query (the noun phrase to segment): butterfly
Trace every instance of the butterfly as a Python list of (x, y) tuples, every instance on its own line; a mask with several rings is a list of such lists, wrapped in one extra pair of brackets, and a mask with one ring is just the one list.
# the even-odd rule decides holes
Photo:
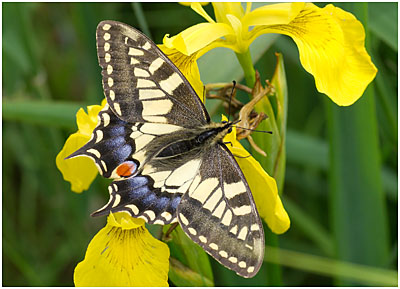
[(187, 235), (220, 263), (243, 277), (253, 277), (258, 271), (264, 258), (264, 231), (249, 186), (233, 155), (223, 142), (223, 137), (230, 132), (235, 122), (213, 123), (202, 102), (190, 84), (180, 71), (158, 47), (148, 37), (128, 25), (114, 21), (101, 21), (96, 30), (98, 60), (102, 70), (102, 82), (107, 103), (98, 116), (98, 123), (88, 143), (68, 157), (86, 156), (92, 158), (102, 176), (114, 180), (108, 187), (110, 198), (106, 205), (91, 215), (98, 216), (121, 211), (129, 213), (132, 217), (144, 219), (147, 223), (165, 225), (178, 222)]

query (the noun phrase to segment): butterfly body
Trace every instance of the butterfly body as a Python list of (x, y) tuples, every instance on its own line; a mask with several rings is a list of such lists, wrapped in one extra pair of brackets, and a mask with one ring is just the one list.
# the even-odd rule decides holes
[(109, 203), (91, 215), (98, 216), (124, 211), (151, 224), (163, 225), (178, 222), (186, 234), (219, 262), (244, 277), (254, 277), (262, 264), (264, 253), (264, 232), (248, 184), (234, 157), (222, 140), (232, 130), (233, 122), (213, 123), (200, 99), (184, 76), (153, 42), (140, 32), (125, 24), (113, 21), (102, 21), (97, 27), (97, 47), (99, 63), (102, 68), (103, 86), (107, 103), (98, 116), (98, 123), (88, 143), (69, 157), (84, 156), (92, 158), (103, 176), (114, 180), (108, 188), (110, 196)]

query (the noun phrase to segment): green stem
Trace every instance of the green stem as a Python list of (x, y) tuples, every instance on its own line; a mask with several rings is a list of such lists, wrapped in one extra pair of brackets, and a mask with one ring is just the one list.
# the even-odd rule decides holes
[(253, 88), (253, 87), (255, 83), (255, 70), (252, 61), (251, 55), (249, 50), (245, 51), (247, 52), (241, 54), (237, 53), (235, 53), (240, 64), (244, 72), (246, 83), (248, 87)]

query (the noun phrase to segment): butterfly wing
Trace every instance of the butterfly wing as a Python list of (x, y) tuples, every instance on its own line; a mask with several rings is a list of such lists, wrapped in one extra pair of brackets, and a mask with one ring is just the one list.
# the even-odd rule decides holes
[(96, 35), (97, 39), (97, 49), (99, 63), (102, 68), (102, 75), (104, 92), (111, 109), (120, 119), (130, 123), (141, 122), (166, 123), (188, 127), (195, 127), (209, 122), (210, 118), (203, 104), (189, 83), (179, 70), (149, 38), (137, 30), (125, 24), (114, 21), (103, 21), (98, 24)]
[(262, 263), (264, 255), (264, 236), (262, 224), (257, 211), (248, 185), (236, 161), (225, 145), (217, 145), (204, 155), (202, 164), (187, 193), (183, 195), (177, 210), (177, 216), (180, 224), (185, 232), (190, 238), (201, 246), (220, 263), (244, 277), (252, 277), (257, 273)]

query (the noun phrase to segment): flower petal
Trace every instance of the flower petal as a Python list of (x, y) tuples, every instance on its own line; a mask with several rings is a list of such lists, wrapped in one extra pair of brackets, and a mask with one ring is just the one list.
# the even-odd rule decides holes
[(97, 233), (90, 243), (86, 252), (85, 259), (76, 266), (74, 274), (74, 282), (76, 286), (168, 286), (169, 250), (167, 245), (153, 237), (143, 225), (133, 229), (125, 229), (121, 227), (112, 225), (111, 217), (109, 217), (107, 225)]
[(214, 10), (215, 15), (217, 22), (222, 23), (230, 24), (230, 22), (226, 17), (226, 15), (233, 15), (237, 18), (240, 19), (244, 16), (244, 11), (242, 6), (240, 2), (212, 2), (212, 3)]
[(169, 48), (174, 48), (184, 54), (188, 56), (200, 50), (205, 47), (209, 44), (218, 39), (222, 37), (234, 33), (230, 26), (224, 23), (201, 23), (190, 27), (186, 29), (177, 35), (170, 38), (168, 35), (164, 36), (163, 44)]
[(291, 22), (300, 12), (304, 8), (304, 3), (297, 2), (295, 3), (283, 3), (267, 5), (259, 7), (248, 13), (242, 18), (243, 27), (247, 27), (255, 25), (268, 25), (287, 24)]
[(256, 27), (250, 32), (252, 40), (262, 33), (280, 33), (292, 37), (299, 49), (301, 63), (306, 70), (314, 76), (317, 89), (321, 92), (327, 94), (337, 105), (351, 105), (361, 96), (368, 85), (375, 77), (377, 70), (364, 47), (365, 35), (362, 24), (351, 14), (330, 4), (321, 9), (311, 3), (307, 3), (302, 11), (288, 25), (276, 25)]
[[(281, 200), (279, 196), (276, 181), (266, 173), (260, 164), (247, 152), (236, 138), (236, 128), (233, 127), (232, 132), (225, 137), (223, 142), (231, 142), (233, 145), (226, 145), (233, 154), (233, 155), (241, 157), (236, 159), (248, 183), (261, 218), (263, 218), (273, 233), (280, 234), (286, 232), (290, 226), (290, 220), (288, 215), (284, 208)], [(222, 120), (227, 120), (225, 116), (223, 116)]]
[(97, 175), (98, 171), (94, 163), (90, 158), (84, 157), (78, 157), (66, 160), (64, 159), (87, 143), (91, 137), (77, 132), (68, 137), (62, 149), (59, 153), (56, 158), (56, 163), (57, 167), (63, 175), (63, 179), (71, 183), (71, 190), (78, 193), (88, 189), (90, 185)]

